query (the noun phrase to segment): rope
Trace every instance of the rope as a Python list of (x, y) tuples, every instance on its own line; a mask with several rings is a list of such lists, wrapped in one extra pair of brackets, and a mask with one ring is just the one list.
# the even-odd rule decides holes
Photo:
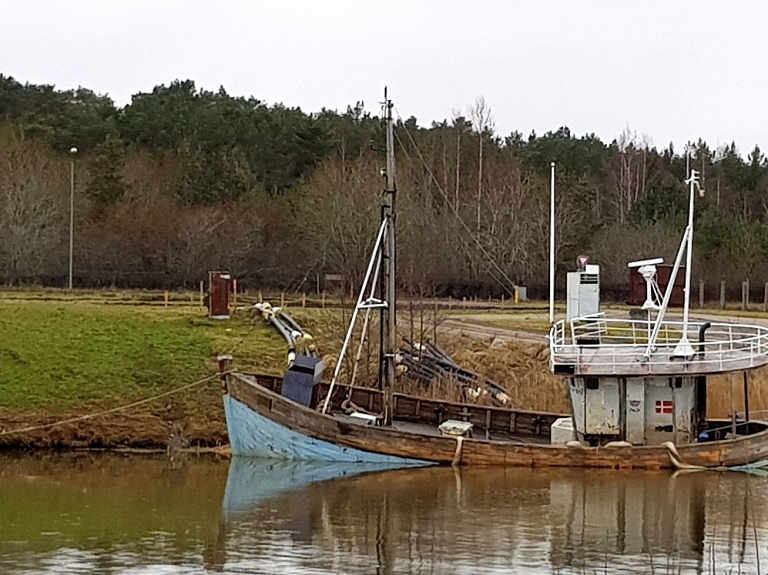
[[(511, 294), (514, 293), (514, 281), (507, 275), (481, 243), (478, 237), (474, 235), (469, 227), (461, 217), (458, 211), (458, 206), (452, 205), (447, 194), (438, 181), (423, 156), (421, 151), (404, 122), (402, 122), (405, 131), (419, 158), (448, 206), (452, 207), (453, 212), (458, 221), (468, 234), (482, 254), (486, 257), (488, 261), (508, 283), (510, 285), (506, 285), (494, 275), (494, 279), (505, 289)], [(402, 121), (402, 117), (395, 106), (395, 110), (400, 120)]]
[(257, 324), (257, 320), (252, 320), (251, 325), (249, 329), (235, 345), (227, 352), (229, 355), (233, 355), (236, 349), (240, 347), (244, 342), (246, 338), (250, 335), (255, 328)]
[(0, 437), (7, 435), (26, 433), (47, 429), (58, 426), (82, 421), (132, 408), (185, 390), (202, 384), (231, 372), (223, 372), (215, 374), (194, 382), (166, 392), (128, 404), (94, 413), (67, 419), (52, 423), (39, 425), (18, 429), (0, 431)]

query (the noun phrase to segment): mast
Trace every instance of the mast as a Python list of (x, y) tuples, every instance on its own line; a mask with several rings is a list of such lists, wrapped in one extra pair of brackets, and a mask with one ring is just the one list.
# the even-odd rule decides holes
[(395, 212), (396, 198), (392, 110), (394, 104), (388, 99), (385, 87), (384, 109), (386, 121), (386, 186), (384, 192), (384, 204), (382, 208), (382, 217), (386, 225), (385, 241), (382, 246), (381, 273), (383, 281), (383, 290), (382, 299), (386, 305), (381, 308), (381, 331), (380, 384), (383, 390), (384, 406), (384, 425), (390, 425), (392, 420), (392, 396), (395, 379), (395, 356), (397, 343), (396, 324), (396, 240), (395, 229), (396, 217)]
[(689, 185), (689, 208), (688, 215), (686, 261), (685, 280), (682, 336), (674, 352), (674, 356), (687, 357), (693, 355), (694, 351), (692, 346), (689, 341), (688, 336), (690, 298), (691, 280), (691, 274), (693, 242), (694, 206), (695, 189), (699, 186), (698, 173), (696, 170), (691, 170), (686, 181)]

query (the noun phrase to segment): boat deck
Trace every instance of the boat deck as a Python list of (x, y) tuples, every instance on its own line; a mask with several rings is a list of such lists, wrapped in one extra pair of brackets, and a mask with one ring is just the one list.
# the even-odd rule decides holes
[(705, 375), (757, 368), (768, 364), (768, 328), (758, 325), (704, 322), (689, 322), (687, 336), (688, 346), (681, 346), (683, 323), (678, 321), (664, 321), (655, 342), (649, 346), (653, 323), (643, 320), (630, 320), (606, 318), (601, 315), (579, 318), (566, 322), (562, 320), (553, 325), (550, 335), (551, 367), (555, 374), (565, 375), (600, 376)]
[[(549, 437), (535, 436), (485, 429), (481, 427), (473, 427), (471, 434), (467, 436), (474, 439), (481, 439), (497, 441), (506, 441), (520, 444), (543, 445), (550, 444)], [(392, 425), (392, 429), (411, 434), (415, 434), (430, 437), (444, 437), (437, 426), (430, 424), (399, 420), (395, 420)], [(357, 425), (362, 425), (358, 419), (342, 414), (334, 414), (333, 417), (341, 421)]]

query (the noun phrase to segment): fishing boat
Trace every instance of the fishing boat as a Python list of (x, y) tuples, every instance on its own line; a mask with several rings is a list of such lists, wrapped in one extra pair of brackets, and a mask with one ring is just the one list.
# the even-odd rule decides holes
[[(599, 268), (580, 258), (577, 271), (567, 274), (568, 317), (552, 323), (549, 338), (551, 368), (566, 384), (572, 412), (560, 414), (429, 398), (393, 392), (397, 367), (395, 264), (395, 196), (392, 102), (384, 97), (387, 141), (386, 183), (381, 223), (349, 329), (331, 382), (322, 381), (322, 360), (313, 355), (295, 356), (284, 377), (250, 374), (232, 370), (232, 357), (219, 357), (228, 431), (233, 455), (404, 466), (449, 465), (484, 465), (662, 469), (730, 468), (753, 465), (768, 458), (768, 422), (733, 415), (730, 421), (707, 420), (707, 377), (717, 374), (744, 373), (768, 364), (768, 328), (758, 325), (703, 322), (689, 317), (694, 195), (699, 186), (696, 171), (688, 179), (690, 197), (689, 218), (666, 290), (662, 293), (656, 280), (657, 259), (632, 262), (646, 281), (648, 295), (642, 318), (611, 317), (599, 310)], [(371, 313), (378, 313), (381, 345), (378, 388), (354, 386), (355, 373), (348, 382), (340, 382), (340, 369), (357, 321), (364, 315), (363, 332), (368, 328)], [(668, 317), (669, 300), (685, 254), (685, 301), (682, 320)], [(748, 385), (744, 385), (745, 401), (748, 405)]]

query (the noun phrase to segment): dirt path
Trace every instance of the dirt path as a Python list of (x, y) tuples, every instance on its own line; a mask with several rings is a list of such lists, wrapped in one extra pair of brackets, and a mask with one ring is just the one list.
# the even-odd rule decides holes
[[(530, 343), (542, 344), (548, 342), (545, 334), (493, 325), (487, 322), (488, 315), (462, 315), (450, 316), (440, 324), (439, 331), (452, 335), (464, 334), (473, 338), (484, 339), (494, 339), (504, 343), (519, 341)], [(497, 321), (506, 319), (504, 314), (494, 314), (493, 319)], [(510, 315), (510, 318), (521, 319), (519, 315)]]

